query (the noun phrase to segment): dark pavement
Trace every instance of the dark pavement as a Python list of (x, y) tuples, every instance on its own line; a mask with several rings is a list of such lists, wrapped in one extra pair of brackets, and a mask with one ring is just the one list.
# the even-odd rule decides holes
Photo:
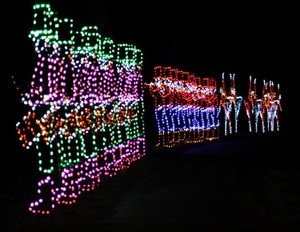
[(37, 218), (27, 212), (25, 195), (28, 188), (23, 187), (24, 193), (18, 200), (18, 207), (11, 209), (4, 214), (3, 227), (0, 231), (147, 231), (239, 231), (243, 232), (252, 231), (292, 232), (300, 231), (300, 169), (299, 146), (295, 137), (281, 134), (272, 134), (238, 138), (232, 137), (206, 143), (178, 148), (169, 150), (155, 149), (148, 151), (147, 155), (135, 163), (128, 169), (111, 178), (102, 181), (96, 191), (81, 195), (77, 203), (73, 206), (57, 207), (52, 217), (46, 216)]

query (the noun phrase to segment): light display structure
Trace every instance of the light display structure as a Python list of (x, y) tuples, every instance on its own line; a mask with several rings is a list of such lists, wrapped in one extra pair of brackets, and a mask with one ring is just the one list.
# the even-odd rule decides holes
[(263, 80), (262, 95), (258, 98), (257, 90), (256, 79), (252, 80), (252, 76), (249, 77), (248, 97), (244, 100), (244, 104), (248, 119), (249, 132), (260, 132), (264, 133), (267, 131), (271, 132), (276, 131), (280, 131), (280, 112), (282, 111), (281, 98), (280, 88), (280, 84), (278, 84), (276, 89), (274, 83), (271, 79), (269, 82)]
[(120, 170), (128, 168), (132, 163), (145, 155), (144, 94), (142, 83), (142, 73), (143, 53), (136, 46), (128, 44), (115, 44), (111, 38), (101, 37), (97, 26), (85, 26), (75, 32), (72, 19), (58, 17), (49, 4), (34, 4), (33, 29), (28, 33), (34, 44), (36, 60), (29, 91), (22, 94), (22, 103), (28, 108), (28, 112), (16, 125), (20, 142), (24, 148), (31, 149), (37, 154), (39, 179), (37, 193), (37, 199), (30, 203), (29, 211), (38, 214), (50, 214), (57, 205), (67, 205), (76, 203), (79, 195), (84, 192), (94, 190), (103, 177), (116, 175)]
[(220, 109), (218, 100), (216, 79), (211, 77), (200, 78), (191, 73), (171, 67), (157, 66), (154, 69), (154, 80), (146, 85), (154, 102), (155, 112), (155, 120), (157, 125), (158, 135), (158, 141), (157, 146), (169, 148), (178, 145), (202, 142), (219, 138), (219, 127), (220, 123), (219, 118)]
[[(237, 133), (238, 133), (238, 122), (240, 112), (243, 102), (243, 97), (237, 94), (235, 82), (235, 74), (229, 74), (230, 81), (229, 82), (229, 89), (226, 88), (225, 80), (225, 76), (223, 72), (222, 77), (222, 83), (219, 90), (220, 94), (220, 105), (222, 108), (224, 112), (224, 135), (226, 136), (230, 134)], [(234, 126), (234, 131), (233, 129)]]

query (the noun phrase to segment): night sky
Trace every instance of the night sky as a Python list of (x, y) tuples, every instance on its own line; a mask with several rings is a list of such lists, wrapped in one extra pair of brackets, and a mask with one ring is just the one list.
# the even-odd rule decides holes
[[(101, 35), (112, 38), (116, 43), (123, 43), (134, 44), (144, 52), (144, 82), (151, 82), (153, 75), (152, 71), (154, 66), (159, 65), (169, 66), (193, 73), (201, 77), (212, 76), (220, 80), (222, 72), (236, 74), (237, 88), (238, 95), (247, 93), (249, 74), (258, 79), (258, 83), (265, 79), (281, 84), (283, 108), (285, 112), (283, 117), (287, 124), (292, 122), (287, 118), (293, 115), (288, 106), (289, 99), (292, 99), (292, 88), (296, 73), (291, 73), (292, 55), (295, 49), (293, 44), (295, 32), (293, 28), (295, 15), (292, 11), (293, 7), (281, 3), (269, 5), (255, 4), (251, 2), (236, 3), (231, 6), (209, 1), (190, 3), (185, 1), (175, 4), (159, 3), (155, 4), (151, 1), (141, 1), (137, 3), (125, 1), (107, 1), (91, 0), (85, 1), (63, 0), (48, 1), (60, 17), (74, 18), (74, 24), (78, 26), (95, 25), (99, 27)], [(13, 0), (7, 2), (6, 8), (2, 7), (7, 14), (1, 14), (3, 50), (6, 58), (2, 61), (1, 90), (2, 108), (1, 113), (5, 123), (4, 130), (5, 134), (4, 147), (10, 147), (10, 143), (16, 139), (15, 124), (24, 112), (20, 113), (20, 99), (11, 82), (11, 76), (14, 75), (21, 88), (27, 90), (31, 78), (34, 56), (32, 43), (28, 36), (31, 29), (33, 16), (32, 9), (33, 3), (38, 1), (29, 0), (17, 1)], [(19, 149), (17, 146), (11, 149)]]
[[(88, 0), (90, 1), (50, 0), (53, 11), (57, 12), (58, 16), (72, 18), (76, 26), (97, 25), (100, 30), (100, 34), (111, 38), (117, 43), (125, 43), (134, 44), (144, 52), (144, 63), (146, 71), (156, 65), (169, 65), (193, 72), (201, 76), (206, 75), (218, 76), (223, 72), (242, 73), (246, 75), (252, 74), (262, 79), (271, 79), (275, 81), (281, 79), (277, 74), (285, 58), (281, 55), (289, 54), (291, 31), (287, 24), (291, 15), (282, 15), (287, 13), (282, 5), (262, 6), (251, 3), (236, 4), (231, 7), (223, 3), (199, 2), (192, 4), (154, 4), (149, 1), (143, 1), (138, 4), (125, 2)], [(31, 45), (31, 41), (27, 36), (31, 28), (33, 15), (32, 8), (33, 0), (25, 0), (20, 3), (16, 1), (10, 1), (12, 10), (9, 16), (9, 24), (5, 24), (9, 33), (4, 39), (8, 39), (8, 43), (14, 43), (15, 47), (11, 51), (18, 52), (12, 56), (19, 61), (11, 67), (11, 72), (15, 72), (19, 65), (33, 48), (24, 46)], [(146, 76), (147, 81), (152, 78)]]

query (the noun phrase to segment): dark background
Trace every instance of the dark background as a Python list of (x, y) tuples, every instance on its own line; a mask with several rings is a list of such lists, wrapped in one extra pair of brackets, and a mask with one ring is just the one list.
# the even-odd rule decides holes
[[(249, 75), (257, 79), (259, 93), (263, 80), (271, 80), (281, 85), (283, 111), (282, 115), (282, 130), (287, 133), (295, 133), (297, 115), (293, 113), (296, 108), (297, 74), (293, 60), (296, 48), (295, 43), (295, 15), (293, 6), (281, 2), (264, 5), (251, 2), (245, 2), (232, 4), (207, 1), (203, 2), (157, 3), (150, 1), (128, 2), (91, 0), (87, 1), (54, 0), (45, 2), (50, 3), (53, 11), (57, 12), (60, 17), (73, 18), (76, 26), (95, 25), (99, 27), (101, 35), (112, 38), (116, 43), (123, 43), (134, 44), (144, 52), (144, 82), (150, 82), (153, 77), (153, 67), (157, 65), (169, 66), (193, 73), (200, 77), (211, 76), (220, 81), (222, 73), (236, 73), (237, 94), (246, 96), (247, 92)], [(22, 91), (27, 91), (32, 73), (34, 54), (32, 43), (28, 36), (31, 29), (33, 19), (32, 4), (40, 1), (27, 0), (21, 1), (7, 1), (6, 7), (2, 7), (2, 54), (1, 96), (2, 102), (1, 110), (3, 138), (1, 142), (4, 153), (8, 153), (9, 162), (29, 162), (27, 157), (23, 155), (27, 151), (22, 150), (17, 139), (15, 125), (26, 111), (21, 103), (20, 97), (11, 81), (13, 75)], [(152, 101), (146, 91), (146, 124), (147, 130), (155, 128), (153, 117)], [(154, 132), (147, 139), (155, 143)]]
[[(247, 93), (249, 75), (257, 79), (259, 94), (261, 90), (263, 80), (272, 80), (275, 84), (280, 83), (282, 96), (281, 131), (285, 136), (265, 137), (261, 140), (257, 137), (232, 141), (219, 141), (191, 150), (153, 154), (149, 154), (139, 166), (119, 175), (117, 179), (102, 183), (101, 191), (85, 199), (87, 203), (94, 202), (92, 206), (83, 202), (75, 206), (75, 214), (63, 212), (60, 217), (56, 218), (57, 227), (62, 229), (59, 219), (72, 218), (75, 228), (82, 222), (98, 221), (103, 213), (111, 214), (106, 205), (111, 204), (108, 208), (112, 210), (127, 195), (127, 190), (141, 178), (145, 178), (144, 186), (137, 185), (137, 193), (150, 191), (147, 196), (153, 197), (163, 207), (169, 202), (169, 207), (160, 209), (168, 215), (168, 211), (187, 219), (193, 213), (196, 222), (198, 216), (211, 225), (219, 227), (216, 231), (222, 231), (224, 223), (230, 230), (240, 223), (243, 231), (267, 231), (261, 224), (274, 231), (282, 231), (281, 228), (299, 228), (299, 223), (295, 223), (299, 217), (299, 186), (298, 130), (298, 86), (297, 42), (296, 7), (285, 2), (260, 3), (242, 1), (234, 4), (205, 1), (170, 3), (147, 1), (130, 2), (126, 1), (109, 1), (89, 0), (85, 1), (65, 0), (45, 1), (51, 3), (52, 9), (61, 17), (73, 18), (76, 26), (97, 25), (102, 36), (112, 38), (115, 43), (123, 43), (134, 44), (144, 52), (144, 82), (151, 82), (153, 77), (153, 67), (157, 65), (169, 66), (193, 73), (201, 77), (209, 76), (214, 77), (220, 82), (222, 73), (228, 78), (230, 73), (236, 73), (237, 94), (245, 97)], [(5, 0), (1, 7), (1, 50), (2, 54), (0, 83), (1, 115), (1, 193), (0, 197), (1, 221), (10, 223), (10, 227), (27, 223), (27, 203), (36, 189), (35, 176), (37, 169), (34, 159), (36, 154), (22, 149), (17, 137), (16, 124), (28, 109), (21, 104), (20, 96), (12, 82), (13, 75), (22, 91), (28, 91), (35, 57), (32, 41), (28, 37), (33, 21), (33, 0)], [(152, 149), (156, 139), (156, 126), (153, 117), (153, 102), (146, 90), (145, 100), (146, 112), (146, 139), (148, 148)], [(251, 214), (256, 220), (243, 222), (238, 216), (243, 212), (231, 206), (239, 205), (242, 200), (242, 209), (252, 209)], [(187, 215), (181, 214), (173, 208), (172, 199), (176, 198), (183, 199), (181, 206), (186, 205)], [(190, 180), (197, 180), (195, 188), (185, 189), (178, 186), (178, 182), (184, 186)], [(161, 191), (167, 187), (171, 192), (166, 192), (167, 198), (161, 198)], [(156, 215), (157, 211), (151, 212), (155, 208), (146, 200), (149, 205), (149, 214)], [(226, 220), (222, 224), (217, 220), (222, 214)], [(145, 207), (142, 201), (137, 201), (135, 205)], [(201, 206), (194, 212), (192, 206), (199, 206), (201, 202)], [(46, 229), (37, 227), (38, 232)], [(240, 114), (246, 114), (243, 107)], [(99, 197), (99, 201), (94, 200), (94, 196)], [(129, 201), (128, 206), (135, 206)]]

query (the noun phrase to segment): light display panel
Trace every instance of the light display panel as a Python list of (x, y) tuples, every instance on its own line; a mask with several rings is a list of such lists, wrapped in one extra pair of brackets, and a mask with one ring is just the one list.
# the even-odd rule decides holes
[[(72, 19), (58, 17), (49, 4), (34, 4), (33, 9), (33, 28), (28, 35), (34, 44), (35, 60), (29, 88), (26, 92), (21, 92), (15, 81), (16, 89), (21, 95), (27, 111), (16, 127), (21, 146), (25, 149), (31, 149), (37, 158), (38, 185), (36, 198), (29, 204), (29, 212), (36, 214), (51, 214), (57, 205), (66, 205), (75, 204), (82, 193), (94, 190), (100, 183), (102, 178), (115, 176), (120, 170), (129, 168), (131, 164), (145, 155), (144, 88), (142, 72), (143, 62), (143, 52), (134, 45), (123, 43), (117, 44), (109, 37), (102, 37), (97, 26), (85, 26), (78, 30), (74, 30), (74, 23)], [(153, 81), (145, 84), (154, 102), (154, 113), (158, 135), (157, 147), (171, 148), (178, 145), (199, 143), (220, 138), (220, 122), (224, 124), (224, 136), (238, 132), (241, 107), (245, 106), (249, 132), (279, 131), (280, 126), (281, 96), (279, 84), (275, 85), (273, 81), (263, 81), (261, 98), (257, 97), (256, 80), (250, 76), (248, 95), (244, 98), (236, 93), (235, 74), (229, 74), (229, 88), (227, 88), (224, 73), (222, 74), (221, 87), (217, 87), (216, 79), (212, 77), (199, 77), (192, 73), (168, 66), (157, 66), (153, 68), (154, 74)], [(224, 113), (224, 121), (220, 119), (222, 109)]]
[(144, 94), (142, 83), (142, 73), (143, 55), (141, 50), (130, 44), (115, 44), (112, 39), (106, 37), (102, 39), (97, 26), (83, 26), (80, 31), (73, 31), (73, 19), (60, 19), (52, 10), (49, 4), (34, 4), (33, 30), (28, 33), (34, 44), (36, 59), (29, 90), (22, 94), (22, 102), (29, 110), (16, 125), (20, 142), (24, 148), (33, 150), (37, 154), (39, 179), (36, 199), (32, 201), (29, 207), (30, 212), (40, 214), (50, 214), (57, 205), (67, 205), (76, 203), (78, 196), (84, 192), (93, 190), (100, 183), (101, 178), (114, 176), (121, 170), (128, 168), (132, 163), (145, 155)]
[(269, 82), (263, 80), (262, 93), (259, 99), (258, 97), (257, 90), (256, 79), (252, 80), (252, 78), (250, 75), (249, 80), (248, 97), (244, 100), (244, 104), (248, 119), (249, 132), (261, 132), (263, 133), (267, 131), (271, 132), (280, 130), (280, 112), (282, 111), (281, 100), (280, 85), (275, 86), (274, 82), (270, 80)]
[(229, 89), (226, 88), (225, 80), (225, 76), (223, 72), (222, 77), (222, 83), (219, 90), (220, 94), (220, 105), (222, 108), (224, 112), (224, 134), (225, 136), (229, 134), (236, 133), (238, 133), (238, 122), (240, 110), (242, 106), (243, 101), (243, 97), (239, 95), (239, 97), (237, 94), (235, 82), (235, 74), (229, 74)]
[(170, 67), (156, 66), (154, 69), (154, 80), (148, 84), (146, 84), (154, 102), (155, 110), (155, 116), (158, 132), (158, 141), (157, 146), (162, 147), (171, 147), (187, 143), (197, 143), (209, 140), (217, 139), (219, 136), (219, 117), (220, 109), (218, 100), (216, 79), (211, 77), (200, 78), (191, 73)]

